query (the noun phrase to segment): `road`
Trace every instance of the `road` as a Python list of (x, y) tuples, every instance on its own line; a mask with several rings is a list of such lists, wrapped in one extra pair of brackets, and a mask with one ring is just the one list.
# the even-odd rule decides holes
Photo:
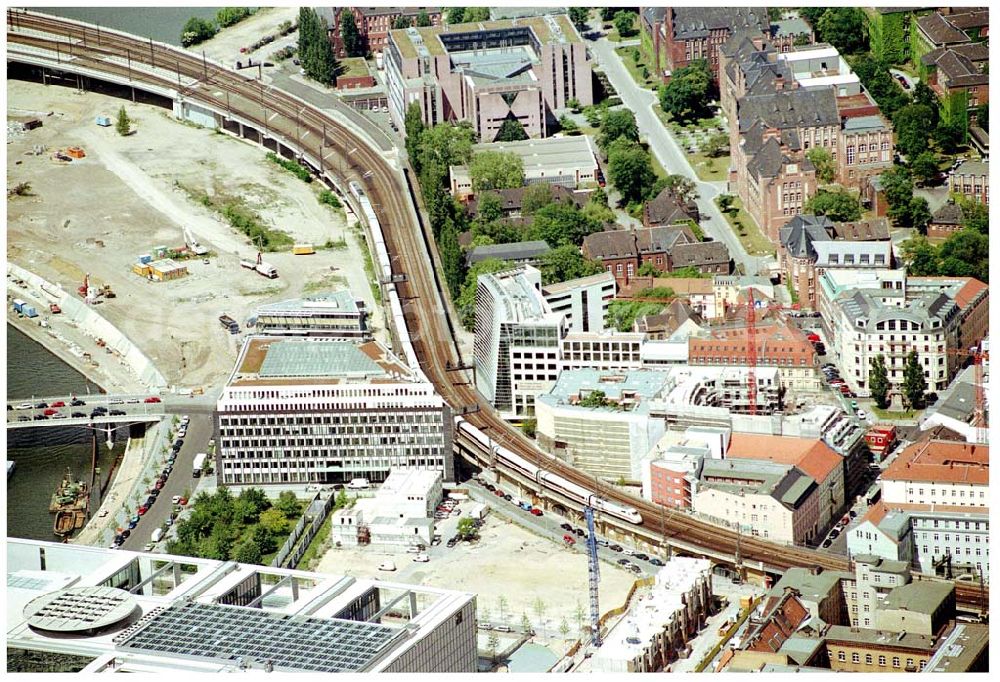
[[(174, 506), (170, 501), (173, 496), (193, 495), (193, 491), (199, 480), (192, 477), (192, 467), (195, 453), (207, 451), (208, 441), (213, 435), (213, 419), (208, 415), (192, 414), (184, 442), (167, 480), (156, 501), (146, 514), (141, 516), (137, 525), (123, 545), (125, 549), (140, 551), (151, 541), (151, 534), (166, 521)], [(164, 551), (166, 541), (162, 540), (156, 551)]]
[(634, 112), (641, 137), (645, 137), (652, 152), (663, 167), (670, 173), (683, 175), (696, 182), (699, 197), (697, 203), (702, 217), (701, 226), (705, 234), (726, 245), (734, 261), (743, 265), (746, 274), (756, 274), (766, 268), (771, 258), (749, 256), (712, 199), (725, 192), (725, 184), (720, 182), (705, 182), (700, 180), (681, 149), (654, 111), (657, 99), (653, 92), (639, 87), (635, 82), (614, 50), (618, 45), (603, 38), (590, 44), (591, 52), (604, 69), (611, 83), (627, 108)]

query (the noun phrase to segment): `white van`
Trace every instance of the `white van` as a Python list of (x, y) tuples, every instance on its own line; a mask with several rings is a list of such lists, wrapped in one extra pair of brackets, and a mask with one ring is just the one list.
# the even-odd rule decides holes
[(378, 565), (378, 570), (383, 571), (395, 571), (396, 567), (393, 561), (384, 561)]
[(163, 528), (158, 528), (153, 531), (151, 537), (151, 541), (154, 543), (158, 542), (162, 539), (163, 535)]
[(354, 478), (348, 483), (346, 487), (350, 489), (354, 489), (358, 490), (363, 489), (368, 489), (370, 485), (368, 478)]

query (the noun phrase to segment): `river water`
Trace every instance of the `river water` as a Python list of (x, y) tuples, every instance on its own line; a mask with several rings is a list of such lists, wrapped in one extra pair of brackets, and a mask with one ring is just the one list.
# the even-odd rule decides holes
[[(11, 430), (8, 434), (6, 459), (15, 461), (15, 471), (7, 480), (7, 536), (57, 541), (53, 533), (54, 515), (48, 512), (49, 501), (69, 467), (75, 479), (90, 481), (92, 451), (90, 430), (79, 427), (42, 427)], [(7, 330), (7, 400), (28, 399), (32, 397), (77, 394), (85, 401), (87, 393), (100, 393), (100, 388), (39, 344), (9, 324)], [(127, 429), (116, 430), (115, 447), (109, 451), (104, 434), (99, 437), (98, 449), (101, 478), (106, 480), (116, 457), (123, 453), (127, 436)], [(96, 510), (100, 502), (97, 494), (91, 494), (91, 510)]]
[(156, 41), (179, 46), (183, 25), (192, 17), (207, 19), (214, 19), (219, 7), (174, 7), (64, 7), (28, 8), (32, 10), (85, 22), (150, 38)]

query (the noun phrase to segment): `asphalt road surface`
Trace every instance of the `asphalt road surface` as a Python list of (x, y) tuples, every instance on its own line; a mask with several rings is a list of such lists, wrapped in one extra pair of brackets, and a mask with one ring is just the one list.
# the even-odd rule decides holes
[[(192, 413), (184, 443), (173, 466), (174, 467), (156, 501), (146, 514), (141, 516), (138, 524), (124, 544), (125, 549), (140, 551), (150, 542), (153, 531), (165, 522), (174, 506), (170, 501), (174, 495), (183, 496), (186, 491), (192, 493), (199, 480), (192, 477), (192, 465), (196, 453), (207, 451), (208, 442), (213, 434), (213, 422), (210, 415)], [(161, 541), (156, 549), (162, 550), (166, 541)]]

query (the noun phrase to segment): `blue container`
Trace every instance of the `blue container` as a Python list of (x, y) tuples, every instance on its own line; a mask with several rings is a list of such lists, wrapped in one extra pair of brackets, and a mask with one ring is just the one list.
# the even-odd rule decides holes
[(96, 124), (103, 127), (107, 127), (111, 126), (111, 121), (109, 117), (105, 116), (97, 116), (95, 120)]
[(25, 305), (22, 309), (23, 314), (30, 318), (38, 317), (38, 314), (34, 307), (29, 305)]
[(142, 264), (147, 264), (151, 262), (152, 258), (150, 255), (146, 254), (139, 256), (139, 262)]

